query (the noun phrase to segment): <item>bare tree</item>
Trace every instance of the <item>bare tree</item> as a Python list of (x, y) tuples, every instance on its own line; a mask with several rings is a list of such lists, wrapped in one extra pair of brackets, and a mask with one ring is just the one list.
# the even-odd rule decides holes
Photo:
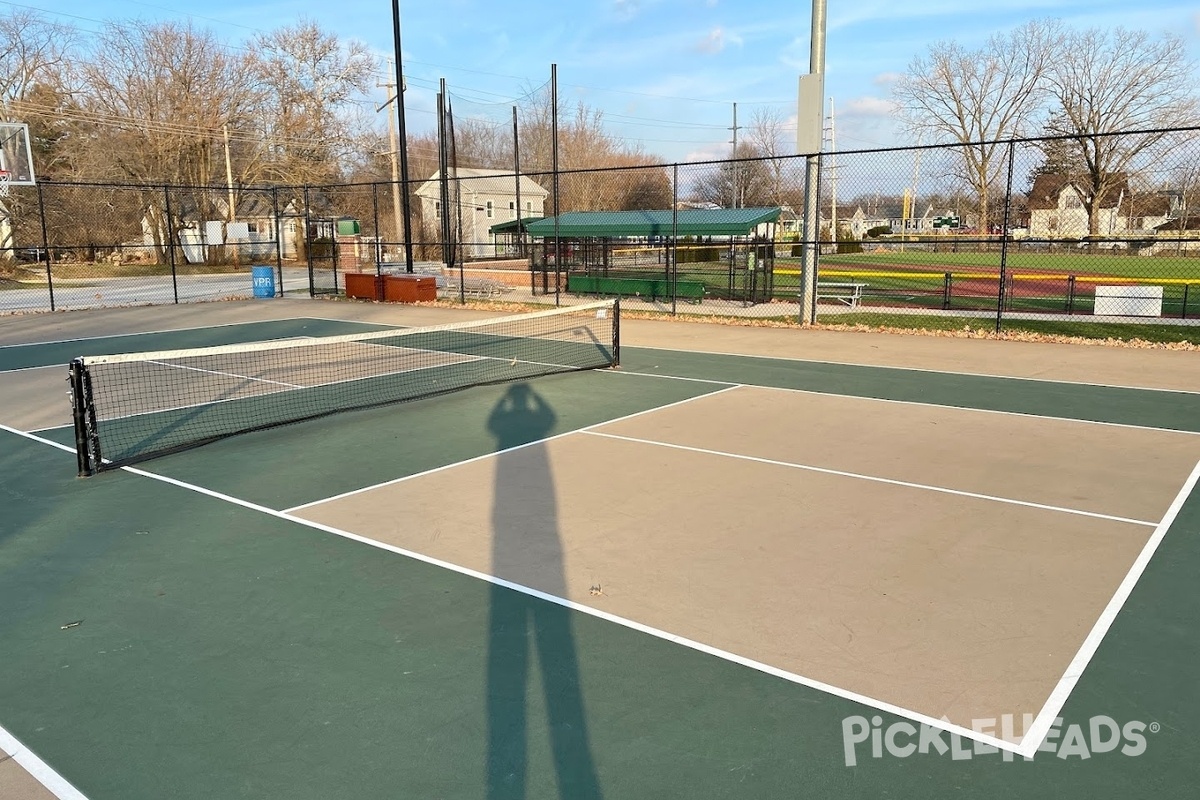
[(731, 207), (731, 196), (737, 198), (737, 207), (755, 207), (776, 205), (776, 184), (769, 162), (755, 144), (748, 142), (738, 142), (737, 159), (705, 165), (706, 169), (693, 181), (689, 195), (692, 200), (727, 207)]
[(1195, 72), (1182, 39), (1168, 35), (1154, 41), (1146, 32), (1117, 29), (1110, 31), (1091, 29), (1066, 36), (1061, 51), (1047, 71), (1049, 89), (1056, 106), (1047, 128), (1048, 133), (1067, 136), (1084, 173), (1078, 182), (1091, 236), (1099, 232), (1101, 208), (1111, 204), (1140, 158), (1173, 141), (1172, 134), (1161, 129), (1191, 125), (1197, 122), (1197, 101), (1191, 90)]
[[(99, 134), (84, 145), (93, 151), (92, 164), (105, 169), (98, 177), (122, 179), (142, 183), (172, 183), (195, 187), (209, 187), (222, 172), (220, 147), (222, 128), (229, 120), (243, 118), (252, 104), (249, 57), (230, 53), (207, 31), (176, 23), (106, 25), (90, 58), (80, 68), (86, 115), (97, 127)], [(169, 242), (177, 243), (179, 219), (167, 219), (161, 191), (145, 190), (146, 217), (160, 253)], [(213, 219), (215, 194), (200, 189), (193, 191), (193, 213)]]
[[(45, 119), (41, 107), (46, 95), (52, 95), (64, 85), (67, 59), (73, 37), (71, 31), (46, 19), (35, 11), (19, 8), (0, 18), (0, 120), (28, 122), (31, 126), (31, 144), (38, 143), (38, 123)], [(9, 259), (16, 237), (26, 241), (33, 238), (30, 215), (19, 213), (21, 197), (0, 198), (0, 258)], [(14, 222), (25, 222), (24, 230), (14, 231)], [(42, 166), (41, 152), (34, 152), (38, 162), (36, 169)], [(48, 137), (44, 140), (49, 148), (55, 137)]]
[(953, 142), (969, 145), (961, 148), (962, 178), (978, 195), (981, 225), (989, 220), (990, 190), (1003, 167), (1004, 139), (1022, 135), (1041, 107), (1045, 74), (1063, 36), (1056, 22), (1032, 21), (1012, 31), (994, 34), (980, 50), (969, 50), (954, 42), (941, 42), (930, 47), (927, 56), (914, 58), (905, 75), (893, 86), (893, 95), (907, 129), (928, 141)]
[(323, 31), (315, 22), (302, 22), (295, 26), (281, 28), (257, 37), (256, 77), (263, 91), (263, 103), (257, 120), (265, 143), (265, 157), (259, 161), (253, 178), (281, 182), (293, 185), (327, 183), (337, 180), (354, 143), (352, 119), (353, 102), (368, 91), (379, 65), (364, 44), (354, 41), (343, 43), (334, 35)]
[(70, 54), (76, 38), (72, 29), (48, 20), (35, 11), (18, 8), (0, 19), (0, 113), (5, 121), (23, 121), (27, 109), (22, 105), (38, 87), (63, 88)]
[(749, 144), (766, 159), (766, 165), (770, 174), (770, 200), (772, 205), (784, 205), (791, 195), (797, 195), (799, 173), (789, 176), (787, 170), (787, 163), (800, 163), (795, 161), (790, 162), (783, 156), (790, 155), (787, 124), (784, 114), (776, 108), (762, 107), (753, 112), (748, 134)]

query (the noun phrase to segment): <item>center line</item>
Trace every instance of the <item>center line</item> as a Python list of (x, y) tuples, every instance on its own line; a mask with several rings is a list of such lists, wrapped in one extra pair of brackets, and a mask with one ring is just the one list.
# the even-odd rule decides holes
[(1158, 523), (1081, 510), (1002, 497), (857, 473), (840, 470), (689, 446), (606, 433), (595, 430), (582, 430), (582, 434), (686, 451), (802, 470), (930, 491), (1058, 512), (1155, 528)]

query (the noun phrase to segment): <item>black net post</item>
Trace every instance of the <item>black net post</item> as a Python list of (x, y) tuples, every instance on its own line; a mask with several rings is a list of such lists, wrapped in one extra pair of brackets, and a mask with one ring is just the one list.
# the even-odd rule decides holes
[(92, 475), (99, 469), (101, 457), (96, 428), (95, 410), (92, 395), (90, 377), (82, 359), (73, 359), (69, 368), (69, 379), (75, 441), (77, 456), (78, 475), (83, 478)]
[(613, 313), (612, 332), (612, 357), (611, 366), (616, 367), (620, 366), (620, 298), (618, 297), (613, 299), (612, 315)]

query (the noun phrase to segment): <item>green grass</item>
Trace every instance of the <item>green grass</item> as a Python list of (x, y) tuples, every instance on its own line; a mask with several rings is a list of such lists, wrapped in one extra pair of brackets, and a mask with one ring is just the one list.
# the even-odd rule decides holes
[[(1200, 326), (1179, 326), (1148, 323), (1108, 323), (1091, 321), (1002, 319), (1002, 331), (1025, 331), (1039, 334), (1102, 340), (1140, 340), (1157, 343), (1183, 342), (1200, 345)], [(842, 313), (818, 316), (818, 322), (830, 325), (860, 325), (918, 330), (960, 330), (967, 328), (988, 332), (995, 330), (995, 318), (968, 318), (934, 315), (896, 314), (865, 312)]]
[[(1058, 251), (1024, 252), (1018, 250), (1007, 254), (1006, 263), (1010, 268), (1066, 274), (1094, 274), (1147, 279), (1194, 279), (1200, 283), (1200, 259), (1180, 256), (1142, 256), (1123, 254)], [(958, 269), (999, 269), (1000, 253), (907, 251), (901, 252), (845, 254), (821, 256), (821, 264), (828, 268), (841, 270), (850, 267), (881, 269), (891, 266), (935, 269), (942, 272)], [(776, 258), (776, 268), (798, 268), (799, 259)]]

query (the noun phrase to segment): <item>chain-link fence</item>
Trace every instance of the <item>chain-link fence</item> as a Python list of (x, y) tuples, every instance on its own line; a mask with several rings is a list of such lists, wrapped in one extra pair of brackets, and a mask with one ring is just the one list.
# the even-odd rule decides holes
[(0, 206), (0, 312), (44, 311), (109, 306), (195, 302), (308, 290), (307, 276), (283, 265), (295, 261), (299, 215), (281, 205), (277, 190), (236, 189), (232, 192), (201, 187), (42, 183), (35, 187), (16, 187)]
[[(354, 278), (412, 271), (433, 279), (440, 296), (463, 300), (480, 297), (560, 304), (619, 294), (630, 308), (661, 312), (912, 326), (999, 326), (1039, 322), (1174, 326), (1200, 322), (1200, 131), (1189, 129), (820, 154), (814, 186), (808, 186), (808, 157), (796, 156), (517, 175), (513, 171), (458, 168), (401, 186), (389, 182), (261, 189), (46, 183), (14, 189), (0, 206), (0, 312), (193, 301), (297, 292), (361, 296)], [(410, 245), (405, 242), (400, 192), (410, 192)], [(610, 223), (589, 228), (561, 226), (582, 217)]]

